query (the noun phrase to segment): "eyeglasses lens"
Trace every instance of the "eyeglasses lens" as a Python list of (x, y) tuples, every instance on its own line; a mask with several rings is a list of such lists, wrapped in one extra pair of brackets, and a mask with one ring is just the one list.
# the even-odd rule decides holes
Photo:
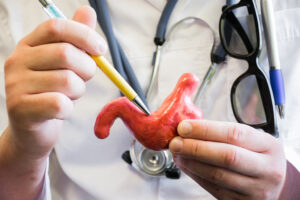
[(221, 19), (221, 33), (227, 50), (230, 54), (234, 54), (240, 56), (246, 56), (252, 53), (256, 50), (258, 44), (257, 40), (257, 36), (255, 22), (255, 18), (251, 9), (246, 6), (242, 6), (234, 9), (228, 12), (225, 18)]
[(251, 125), (255, 125), (263, 123), (267, 122), (266, 121), (266, 117), (263, 105), (261, 96), (259, 90), (256, 77), (253, 75), (249, 75), (240, 81), (233, 96), (235, 104), (234, 106), (235, 112), (240, 118), (243, 122)]

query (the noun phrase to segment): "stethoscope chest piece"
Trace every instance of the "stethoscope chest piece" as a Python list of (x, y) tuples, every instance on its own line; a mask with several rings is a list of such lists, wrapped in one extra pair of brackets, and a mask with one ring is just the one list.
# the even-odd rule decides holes
[(148, 149), (144, 147), (139, 143), (135, 140), (133, 140), (130, 150), (123, 153), (122, 157), (126, 162), (134, 167), (138, 170), (151, 176), (166, 176), (167, 178), (176, 179), (180, 178), (181, 173), (174, 163), (172, 158), (172, 154), (168, 150), (160, 151), (155, 151)]
[(148, 174), (158, 174), (162, 173), (165, 169), (166, 168), (168, 168), (170, 164), (169, 159), (170, 161), (168, 153), (169, 152), (163, 151), (158, 152), (147, 149), (145, 149), (138, 155), (139, 163), (140, 163), (143, 170)]

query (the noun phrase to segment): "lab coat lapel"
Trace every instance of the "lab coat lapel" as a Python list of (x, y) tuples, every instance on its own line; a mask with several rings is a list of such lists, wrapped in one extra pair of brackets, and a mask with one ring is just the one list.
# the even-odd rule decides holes
[(163, 9), (167, 1), (165, 0), (144, 0), (147, 2), (157, 9), (162, 12)]

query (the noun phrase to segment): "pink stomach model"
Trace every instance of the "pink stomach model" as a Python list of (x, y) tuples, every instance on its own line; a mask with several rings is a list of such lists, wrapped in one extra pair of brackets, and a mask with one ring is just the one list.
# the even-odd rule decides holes
[(94, 130), (97, 137), (102, 139), (107, 137), (109, 134), (110, 128), (116, 118), (120, 117), (129, 129), (130, 129), (137, 140), (146, 147), (153, 150), (160, 150), (167, 149), (171, 139), (178, 135), (177, 131), (177, 127), (180, 122), (185, 119), (202, 119), (202, 113), (200, 109), (193, 104), (192, 97), (197, 87), (199, 80), (194, 74), (188, 73), (184, 73), (180, 78), (175, 88), (169, 96), (165, 100), (160, 107), (160, 108), (148, 116), (140, 110), (130, 101), (125, 97), (118, 98), (107, 104), (98, 115), (95, 123)]

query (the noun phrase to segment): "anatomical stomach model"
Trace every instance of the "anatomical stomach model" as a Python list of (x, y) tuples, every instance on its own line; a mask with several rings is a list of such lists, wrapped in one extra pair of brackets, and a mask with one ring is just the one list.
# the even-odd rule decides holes
[(194, 74), (188, 73), (184, 73), (180, 78), (171, 94), (167, 97), (159, 108), (148, 116), (125, 97), (122, 97), (114, 100), (107, 104), (98, 115), (95, 123), (94, 130), (97, 137), (103, 139), (109, 135), (110, 128), (115, 120), (117, 118), (121, 118), (125, 124), (132, 132), (134, 136), (141, 144), (150, 149), (158, 151), (159, 150), (167, 149), (171, 139), (178, 135), (177, 131), (177, 127), (180, 122), (185, 119), (202, 119), (202, 113), (200, 109), (193, 104), (192, 97), (198, 85), (199, 79)]

